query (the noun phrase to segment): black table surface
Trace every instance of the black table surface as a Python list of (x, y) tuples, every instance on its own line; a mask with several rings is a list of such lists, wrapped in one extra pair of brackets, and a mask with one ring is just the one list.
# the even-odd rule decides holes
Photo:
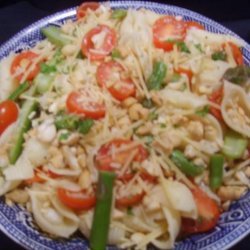
[[(76, 0), (62, 0), (58, 1), (48, 0), (32, 0), (28, 1), (8, 0), (0, 0), (0, 45), (6, 41), (16, 33), (30, 24), (46, 16), (56, 12), (70, 7), (79, 5), (82, 1)], [(159, 0), (159, 2), (180, 6), (200, 13), (219, 22), (239, 35), (249, 43), (250, 43), (250, 0), (239, 0), (235, 1), (225, 0), (168, 0), (170, 1)], [(0, 232), (0, 249), (10, 250), (22, 250), (23, 248), (19, 246), (10, 239)], [(235, 250), (244, 250), (250, 249), (249, 245), (250, 243), (250, 235), (230, 249)]]

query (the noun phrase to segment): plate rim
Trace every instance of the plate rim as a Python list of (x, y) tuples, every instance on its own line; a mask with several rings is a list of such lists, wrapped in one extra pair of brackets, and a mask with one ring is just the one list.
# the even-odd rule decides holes
[[(234, 36), (241, 40), (244, 44), (244, 49), (250, 54), (250, 46), (248, 42), (243, 39), (237, 34), (226, 27), (204, 15), (194, 11), (178, 6), (165, 3), (161, 3), (149, 1), (137, 1), (121, 0), (119, 1), (109, 1), (112, 8), (116, 8), (120, 7), (125, 4), (127, 5), (126, 8), (131, 7), (135, 9), (140, 8), (147, 8), (147, 5), (151, 6), (155, 8), (160, 8), (161, 6), (170, 10), (173, 9), (177, 10), (182, 13), (192, 17), (194, 19), (202, 19), (202, 22), (206, 22), (213, 26), (216, 26), (217, 29), (223, 32)], [(46, 16), (32, 23), (15, 34), (13, 35), (6, 41), (0, 45), (0, 51), (4, 51), (7, 50), (11, 43), (14, 43), (27, 36), (26, 34), (45, 26), (49, 23), (55, 22), (59, 20), (72, 17), (75, 13), (77, 7), (72, 7), (61, 11), (56, 12), (52, 14)], [(250, 233), (250, 216), (247, 219), (231, 232), (225, 236), (229, 237), (228, 238), (232, 235), (233, 238), (228, 245), (225, 241), (225, 237), (223, 237), (214, 243), (212, 243), (200, 249), (207, 249), (213, 247), (224, 247), (224, 249), (228, 249), (240, 241)], [(0, 230), (8, 237), (18, 244), (26, 249), (31, 249), (30, 246), (29, 241), (21, 240), (17, 237), (6, 230), (6, 229), (1, 221), (7, 218), (2, 218), (3, 214), (1, 212), (0, 223)], [(51, 248), (41, 244), (33, 239), (27, 238), (30, 240), (40, 249), (44, 249), (48, 250), (53, 248)], [(0, 52), (0, 60), (6, 56)], [(250, 60), (250, 55), (249, 58), (245, 58), (249, 64)], [(108, 3), (103, 1), (99, 3)], [(239, 236), (233, 236), (235, 234)], [(25, 232), (21, 231), (23, 234)]]

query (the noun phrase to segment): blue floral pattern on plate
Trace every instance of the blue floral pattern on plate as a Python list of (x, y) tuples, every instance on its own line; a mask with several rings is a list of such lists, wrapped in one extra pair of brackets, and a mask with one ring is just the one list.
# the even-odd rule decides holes
[[(69, 239), (54, 239), (43, 233), (39, 230), (33, 221), (32, 217), (29, 212), (22, 207), (15, 205), (10, 207), (5, 203), (3, 197), (0, 200), (0, 229), (7, 235), (19, 244), (28, 249), (39, 250), (46, 250), (50, 249), (57, 250), (88, 250), (88, 242), (82, 237), (80, 233), (77, 233)], [(199, 234), (188, 238), (175, 244), (175, 249), (182, 250), (207, 249), (227, 249), (247, 235), (250, 231), (250, 192), (238, 201), (233, 203), (228, 211), (221, 215), (219, 223), (214, 230), (208, 233)], [(17, 52), (32, 46), (38, 41), (42, 39), (40, 31), (41, 28), (51, 23), (60, 25), (68, 19), (75, 19), (75, 7), (44, 18), (21, 31), (0, 47), (0, 59), (7, 56), (12, 51)], [(112, 8), (146, 8), (161, 14), (179, 15), (183, 16), (185, 20), (194, 20), (203, 24), (207, 30), (217, 33), (229, 34), (239, 38), (236, 34), (219, 24), (201, 15), (186, 9), (173, 6), (143, 1), (111, 1), (110, 3)], [(250, 64), (250, 47), (246, 42), (243, 50), (245, 63)], [(117, 250), (117, 247), (109, 246), (108, 250)], [(149, 246), (148, 249), (156, 249), (152, 246)]]

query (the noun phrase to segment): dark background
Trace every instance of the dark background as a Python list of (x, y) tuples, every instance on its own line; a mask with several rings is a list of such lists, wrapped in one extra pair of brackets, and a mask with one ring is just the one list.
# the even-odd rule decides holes
[[(0, 0), (0, 45), (9, 39), (13, 35), (33, 22), (38, 20), (48, 15), (61, 10), (79, 5), (83, 0), (33, 0), (28, 1), (12, 0)], [(250, 43), (250, 0), (172, 0), (159, 0), (155, 2), (160, 2), (174, 5), (186, 8), (200, 13), (218, 22), (227, 27), (239, 35), (249, 43)], [(0, 232), (0, 249), (9, 250), (22, 250), (22, 248), (20, 247)], [(248, 236), (234, 247), (231, 250), (245, 250), (250, 249), (250, 236)]]

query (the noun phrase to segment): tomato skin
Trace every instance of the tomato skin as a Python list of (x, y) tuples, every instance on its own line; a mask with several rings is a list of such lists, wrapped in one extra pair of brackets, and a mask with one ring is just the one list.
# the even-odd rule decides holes
[(100, 7), (100, 4), (96, 2), (85, 2), (81, 4), (77, 9), (77, 14), (76, 12), (77, 20), (78, 20), (84, 17), (85, 17), (87, 10), (89, 9), (94, 11)]
[(203, 25), (195, 21), (185, 21), (186, 27), (186, 29), (194, 28), (198, 29), (203, 30), (205, 29)]
[(46, 171), (43, 170), (42, 167), (39, 167), (34, 170), (34, 172), (35, 172), (33, 177), (25, 180), (24, 179), (24, 183), (27, 185), (32, 185), (34, 183), (44, 183), (46, 181), (43, 177), (39, 175), (39, 173), (43, 174), (49, 177), (50, 178), (54, 178), (52, 179), (56, 178), (61, 177), (61, 176), (55, 173), (54, 173), (51, 171), (50, 170)]
[(243, 65), (244, 63), (244, 61), (242, 53), (240, 49), (237, 45), (232, 42), (228, 42), (229, 45), (232, 51), (233, 55), (233, 56), (235, 60), (238, 65)]
[(173, 49), (173, 45), (174, 45), (173, 41), (166, 41), (169, 40), (180, 41), (184, 40), (186, 32), (186, 27), (184, 22), (182, 21), (178, 21), (172, 16), (165, 16), (163, 17), (162, 17), (157, 20), (156, 21), (153, 26), (153, 42), (156, 48), (160, 48), (164, 50), (165, 51), (170, 51)]
[[(81, 48), (83, 55), (87, 56), (91, 61), (102, 60), (112, 51), (116, 44), (117, 38), (115, 30), (112, 29), (105, 25), (98, 25), (87, 33), (84, 37), (82, 43)], [(93, 36), (94, 36), (102, 32), (102, 31), (106, 31), (106, 35), (103, 43), (101, 47), (102, 48), (97, 49), (101, 52), (95, 51), (93, 51), (95, 48), (92, 40)]]
[(142, 169), (140, 175), (140, 176), (142, 179), (151, 183), (156, 183), (157, 181), (157, 176), (154, 176), (149, 173), (146, 170)]
[[(17, 75), (15, 76), (15, 80), (16, 79), (20, 82), (24, 74), (25, 73), (16, 74), (20, 67), (23, 60), (27, 60), (30, 62), (26, 65), (28, 66), (24, 69), (26, 70), (31, 66), (32, 62), (32, 60), (36, 59), (39, 56), (35, 53), (30, 51), (25, 51), (23, 52), (22, 52), (15, 57), (11, 65), (10, 72), (13, 75)], [(38, 63), (34, 66), (34, 68), (28, 75), (26, 79), (30, 81), (34, 79), (37, 74), (39, 73), (40, 69), (40, 67)]]
[[(110, 152), (112, 147), (116, 147), (117, 148), (125, 144), (126, 145), (127, 145), (133, 142), (132, 141), (123, 139), (115, 139), (110, 142), (101, 146), (97, 154), (95, 161), (98, 169), (101, 170), (114, 171), (115, 169), (111, 167), (112, 163), (115, 163), (124, 164), (130, 154), (131, 150), (127, 150), (122, 152), (116, 153), (113, 160), (110, 154)], [(138, 149), (138, 154), (135, 156), (134, 161), (141, 162), (145, 160), (148, 156), (148, 152), (147, 151), (143, 146), (139, 145), (140, 146), (134, 147)]]
[(191, 83), (191, 79), (192, 81), (193, 74), (192, 70), (187, 69), (180, 67), (174, 71), (179, 74), (184, 74), (188, 77), (189, 81), (190, 85)]
[(134, 206), (140, 203), (142, 200), (145, 194), (143, 191), (142, 193), (134, 195), (129, 196), (116, 199), (116, 206), (119, 207), (127, 207)]
[(18, 117), (19, 111), (17, 106), (16, 103), (10, 100), (7, 100), (0, 103), (0, 135), (4, 132), (6, 128), (16, 121)]
[(63, 188), (58, 188), (57, 190), (57, 194), (60, 201), (65, 205), (70, 208), (74, 210), (88, 210), (94, 207), (96, 203), (96, 198), (93, 194), (93, 196), (86, 196), (84, 191), (80, 191), (78, 192), (67, 190)]
[(108, 87), (109, 92), (111, 93), (113, 97), (120, 101), (122, 101), (131, 96), (135, 96), (135, 87), (131, 79), (122, 77), (121, 73), (125, 71), (121, 64), (115, 61), (108, 61), (110, 62), (105, 62), (99, 65), (96, 76), (98, 84), (102, 87), (105, 86), (107, 87), (107, 84), (111, 77), (114, 72), (118, 73), (120, 75), (120, 79), (115, 82), (111, 87)]
[(24, 183), (27, 185), (32, 185), (34, 183), (43, 183), (46, 181), (44, 179), (35, 173), (34, 176), (34, 177), (24, 180)]
[(83, 104), (79, 104), (78, 101), (79, 98), (81, 98), (81, 94), (82, 93), (73, 91), (69, 94), (67, 99), (66, 102), (66, 106), (69, 113), (77, 114), (78, 115), (83, 116), (94, 119), (99, 119), (104, 117), (106, 112), (105, 109), (105, 105), (94, 102), (87, 104), (91, 106), (91, 108), (89, 107), (83, 106)]
[[(223, 91), (224, 93), (223, 87), (220, 88), (212, 93), (212, 94), (209, 98), (210, 101), (215, 103), (221, 105), (222, 100), (223, 96)], [(221, 111), (213, 107), (210, 107), (209, 109), (212, 115), (214, 115), (218, 120), (222, 122), (223, 121), (223, 117), (222, 116)]]
[(197, 206), (198, 212), (198, 219), (196, 220), (189, 219), (183, 218), (182, 221), (182, 230), (184, 234), (190, 234), (197, 233), (206, 232), (214, 228), (216, 225), (218, 221), (220, 214), (220, 210), (216, 202), (212, 199), (203, 191), (200, 188), (196, 187), (191, 190), (194, 197), (195, 202)]

